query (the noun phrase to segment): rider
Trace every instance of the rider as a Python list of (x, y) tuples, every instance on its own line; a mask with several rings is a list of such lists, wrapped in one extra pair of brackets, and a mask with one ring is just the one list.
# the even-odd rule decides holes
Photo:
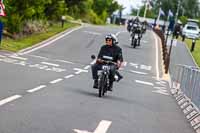
[(120, 68), (123, 61), (122, 50), (118, 45), (116, 45), (118, 42), (116, 36), (112, 34), (107, 34), (105, 38), (106, 43), (107, 44), (102, 46), (99, 52), (96, 63), (92, 66), (92, 74), (94, 81), (93, 89), (94, 88), (98, 88), (98, 78), (97, 71), (102, 69), (102, 64), (105, 62), (102, 60), (108, 60), (116, 63), (116, 65), (112, 64), (110, 65), (111, 69), (110, 74), (110, 83), (109, 90), (112, 91), (113, 81), (115, 80), (114, 78), (115, 74), (117, 74), (118, 78), (119, 81), (122, 77), (118, 72), (116, 73), (116, 72), (118, 68)]

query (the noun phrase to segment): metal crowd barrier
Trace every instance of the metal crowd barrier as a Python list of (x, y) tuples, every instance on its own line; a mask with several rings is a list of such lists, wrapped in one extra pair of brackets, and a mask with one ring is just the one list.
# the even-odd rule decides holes
[(188, 119), (192, 126), (196, 131), (196, 132), (200, 133), (200, 90), (200, 70), (199, 68), (183, 65), (176, 65), (173, 69), (175, 70), (171, 72), (171, 76), (172, 84), (171, 83), (172, 89), (172, 94), (175, 96), (176, 100), (180, 106), (180, 107), (183, 111), (187, 119)]

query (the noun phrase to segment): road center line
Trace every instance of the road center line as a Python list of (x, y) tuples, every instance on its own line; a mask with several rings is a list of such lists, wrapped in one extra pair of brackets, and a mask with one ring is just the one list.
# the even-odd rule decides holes
[(59, 82), (63, 80), (64, 79), (61, 78), (54, 80), (49, 83), (53, 84), (58, 83)]
[(19, 95), (15, 95), (10, 97), (9, 97), (0, 101), (0, 106), (4, 105), (5, 104), (15, 100), (23, 96)]
[(27, 92), (31, 93), (39, 90), (46, 87), (46, 85), (41, 85), (33, 89), (27, 90)]
[(59, 67), (60, 65), (47, 62), (40, 62), (43, 64), (52, 66)]
[(68, 75), (63, 78), (67, 78), (66, 79), (73, 77), (75, 75), (72, 74), (70, 75)]
[(139, 80), (135, 80), (136, 83), (138, 83), (146, 85), (154, 86), (154, 84), (152, 83)]

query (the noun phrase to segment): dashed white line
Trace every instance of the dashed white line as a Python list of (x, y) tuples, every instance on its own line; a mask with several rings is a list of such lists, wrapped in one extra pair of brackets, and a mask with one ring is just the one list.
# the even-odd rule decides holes
[(55, 64), (47, 62), (40, 62), (43, 64), (52, 66), (59, 67), (60, 65), (59, 64)]
[(27, 92), (31, 93), (39, 90), (46, 87), (46, 85), (41, 85), (33, 89), (27, 90)]
[(134, 73), (143, 75), (147, 75), (147, 73), (136, 71), (131, 70), (132, 73)]
[(154, 86), (154, 84), (152, 83), (139, 80), (135, 80), (136, 83), (138, 83), (146, 85)]
[(26, 58), (20, 57), (18, 56), (12, 55), (8, 57), (10, 57), (16, 59), (24, 60), (24, 61), (28, 59)]
[(72, 74), (70, 75), (68, 75), (63, 78), (67, 78), (66, 79), (73, 77), (75, 75)]
[(19, 95), (15, 95), (10, 97), (9, 97), (0, 101), (0, 106), (4, 105), (5, 104), (15, 100), (23, 96)]
[(54, 80), (49, 83), (53, 84), (58, 83), (59, 82), (63, 80), (64, 79), (61, 78)]

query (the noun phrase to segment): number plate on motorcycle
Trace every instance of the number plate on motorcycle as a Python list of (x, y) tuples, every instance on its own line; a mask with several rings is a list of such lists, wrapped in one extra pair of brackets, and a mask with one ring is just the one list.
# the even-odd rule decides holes
[(102, 70), (98, 70), (97, 73), (99, 76), (102, 72)]

